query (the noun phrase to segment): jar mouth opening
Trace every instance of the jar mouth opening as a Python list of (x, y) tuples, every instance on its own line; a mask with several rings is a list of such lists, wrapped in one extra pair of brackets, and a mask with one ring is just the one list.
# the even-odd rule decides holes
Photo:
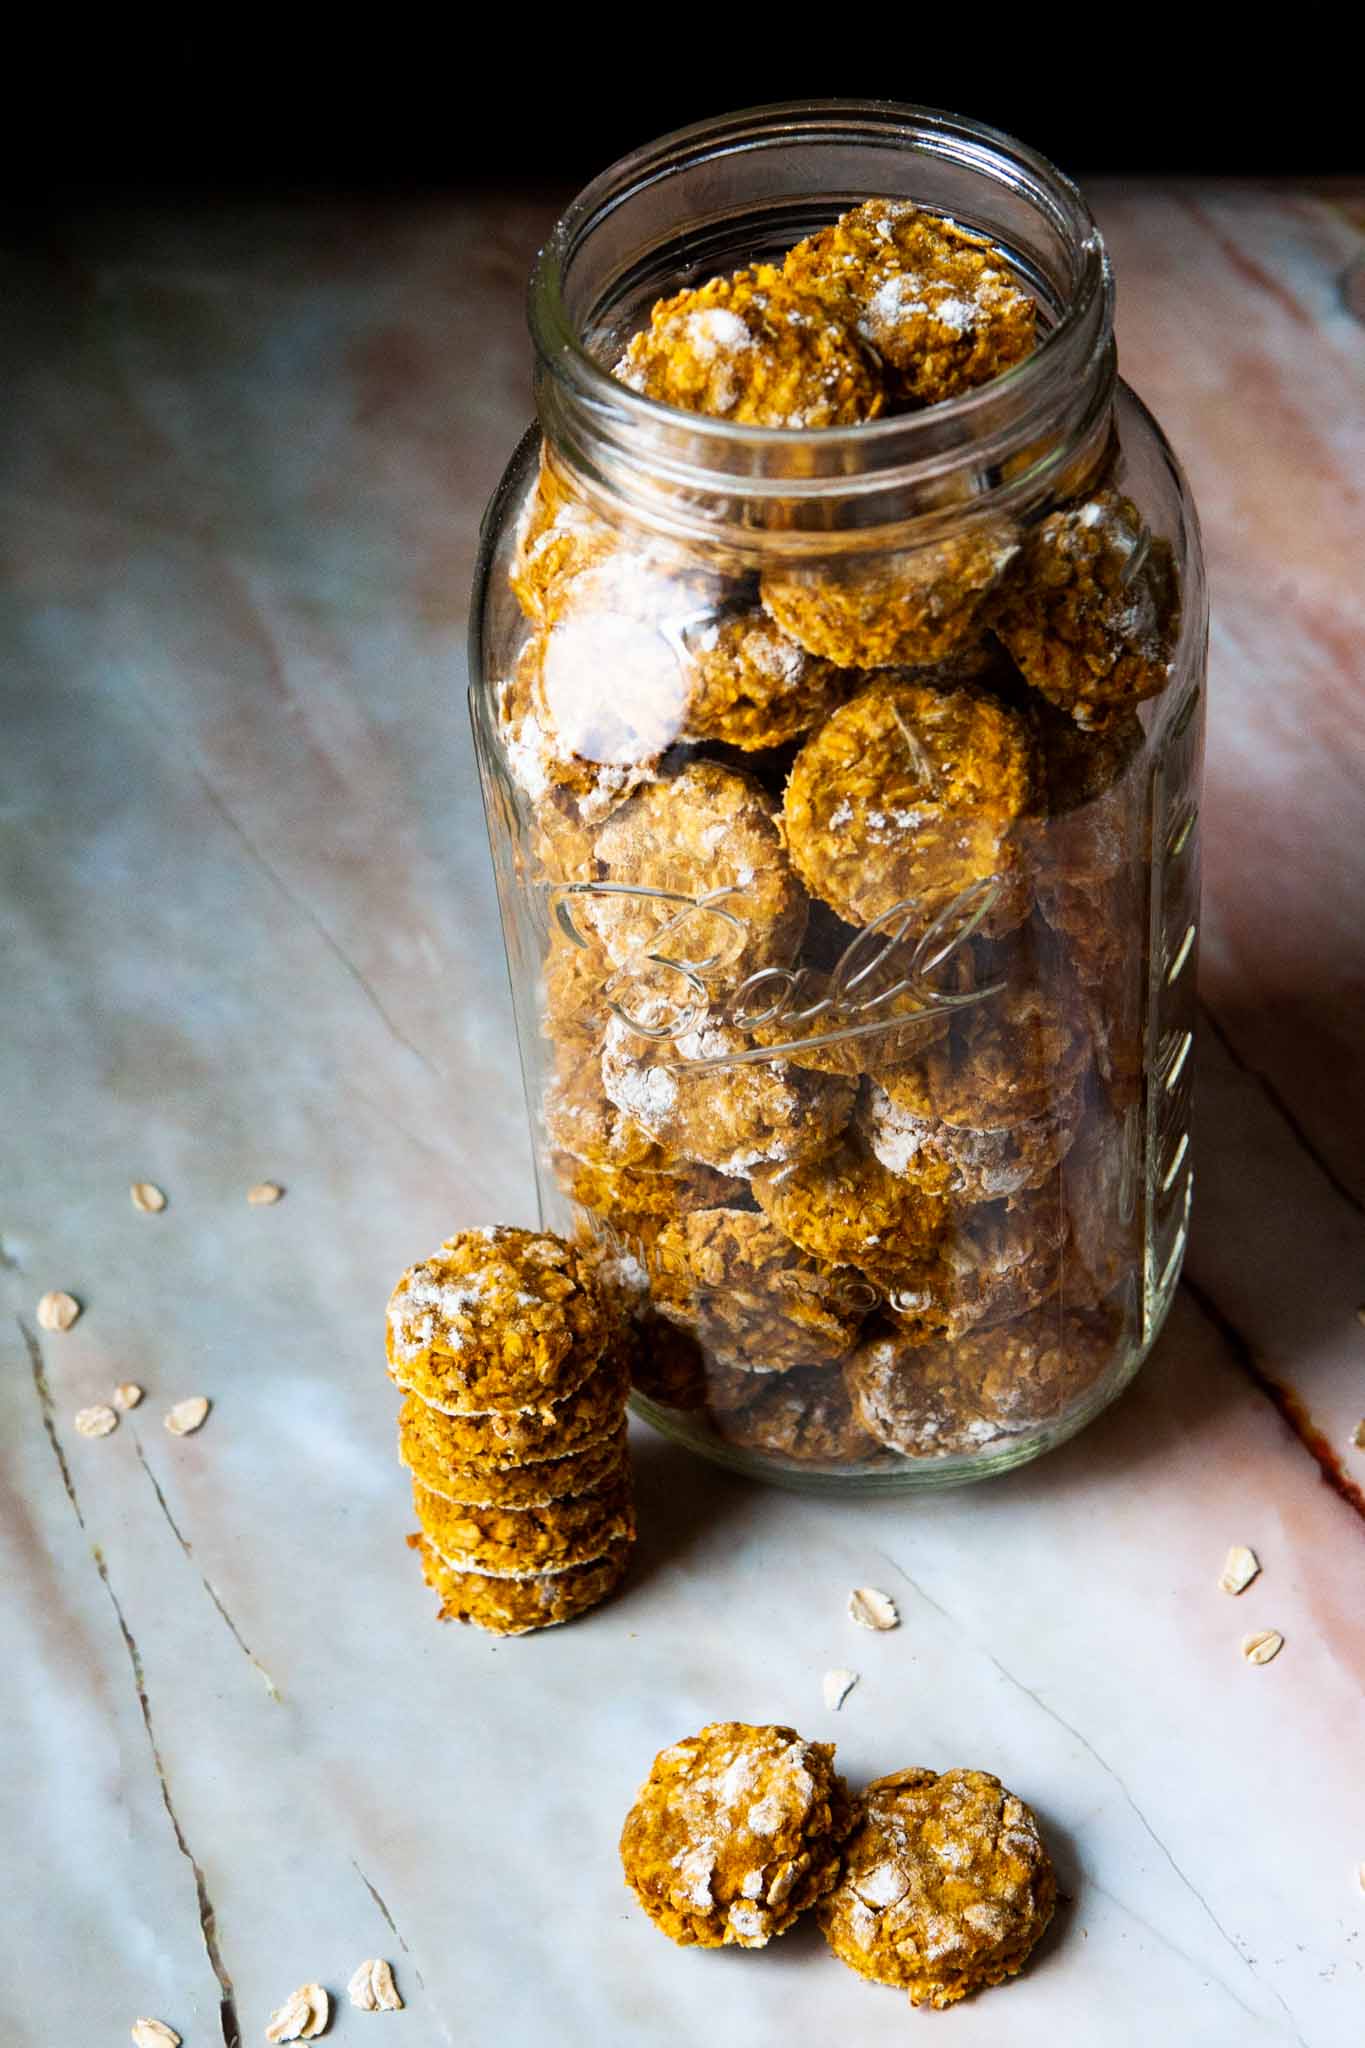
[[(843, 99), (786, 102), (715, 117), (672, 132), (615, 161), (582, 189), (557, 221), (534, 263), (529, 290), (529, 322), (539, 361), (573, 403), (650, 434), (686, 434), (692, 464), (735, 473), (740, 450), (761, 466), (791, 473), (787, 459), (818, 444), (820, 470), (826, 478), (848, 466), (894, 460), (899, 468), (974, 440), (1001, 424), (1002, 411), (1017, 421), (1044, 405), (1059, 376), (1078, 371), (1097, 343), (1108, 344), (1112, 279), (1101, 233), (1078, 187), (1048, 160), (1001, 130), (941, 110), (905, 103)], [(797, 144), (902, 146), (903, 157), (950, 160), (963, 172), (1012, 190), (1043, 218), (1065, 249), (1072, 273), (1052, 299), (1053, 316), (1029, 356), (990, 382), (917, 411), (821, 429), (753, 425), (672, 407), (627, 387), (593, 355), (569, 306), (569, 276), (574, 260), (594, 231), (626, 202), (686, 167)], [(915, 195), (866, 192), (863, 197)]]

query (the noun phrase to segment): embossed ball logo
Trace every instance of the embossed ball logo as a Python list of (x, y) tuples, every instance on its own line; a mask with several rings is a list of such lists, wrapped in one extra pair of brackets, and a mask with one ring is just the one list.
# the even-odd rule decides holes
[(679, 1067), (711, 1068), (769, 1061), (942, 1018), (998, 992), (1001, 983), (961, 986), (972, 956), (963, 949), (994, 907), (1004, 886), (1002, 877), (992, 876), (970, 883), (924, 927), (919, 901), (910, 898), (894, 904), (854, 936), (826, 975), (805, 967), (764, 966), (727, 991), (711, 981), (724, 962), (719, 926), (741, 934), (751, 929), (743, 912), (744, 888), (737, 883), (699, 894), (598, 881), (552, 885), (555, 923), (570, 942), (584, 950), (592, 943), (573, 920), (574, 900), (586, 896), (650, 899), (666, 907), (652, 942), (612, 970), (599, 989), (603, 1009), (644, 1040), (678, 1042), (720, 1024), (746, 1036), (764, 1032), (764, 1044), (711, 1056), (678, 1056)]

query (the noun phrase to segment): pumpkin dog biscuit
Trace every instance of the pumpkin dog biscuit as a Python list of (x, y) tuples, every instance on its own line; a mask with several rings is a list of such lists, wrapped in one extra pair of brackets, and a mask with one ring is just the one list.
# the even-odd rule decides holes
[(799, 244), (786, 257), (783, 274), (798, 289), (819, 299), (871, 346), (892, 372), (898, 394), (919, 405), (936, 404), (995, 378), (1030, 354), (1035, 344), (1036, 316), (1034, 301), (1013, 282), (992, 244), (903, 200), (873, 198)]
[(403, 1387), (456, 1412), (514, 1411), (544, 1407), (573, 1392), (593, 1372), (613, 1333), (613, 1316), (583, 1253), (553, 1237), (503, 1225), (457, 1235), (403, 1275), (388, 1302), (387, 1354), (393, 1378)]
[(821, 1903), (817, 1916), (833, 1954), (866, 1979), (906, 1990), (913, 2005), (941, 2008), (1018, 1972), (1050, 1922), (1057, 1894), (1053, 1870), (1032, 1811), (988, 1773), (956, 1768), (942, 1774), (914, 1767), (871, 1782), (860, 1797), (839, 1883)]
[(475, 1464), (499, 1469), (568, 1455), (610, 1435), (620, 1420), (629, 1386), (630, 1346), (618, 1332), (596, 1366), (571, 1394), (526, 1411), (448, 1412), (415, 1393), (408, 1392), (399, 1415), (410, 1434), (416, 1430), (431, 1438), (432, 1454), (449, 1467)]
[(892, 677), (877, 679), (834, 714), (804, 746), (792, 769), (784, 802), (784, 828), (793, 866), (806, 885), (852, 924), (867, 924), (905, 904), (917, 910), (923, 928), (970, 889), (986, 905), (997, 930), (1019, 922), (1026, 910), (1012, 839), (1016, 823), (1031, 801), (1036, 781), (1034, 743), (1026, 717), (973, 684), (942, 690), (921, 681)]
[(750, 1397), (741, 1403), (711, 1401), (713, 1423), (719, 1434), (733, 1444), (803, 1465), (842, 1466), (861, 1463), (877, 1455), (882, 1447), (863, 1429), (838, 1370), (801, 1368), (773, 1376), (744, 1375), (744, 1390)]
[(849, 1276), (803, 1253), (761, 1214), (715, 1207), (679, 1217), (662, 1228), (655, 1247), (654, 1300), (662, 1310), (691, 1329), (722, 1360), (743, 1369), (751, 1359), (767, 1373), (835, 1359), (851, 1349), (867, 1307)]
[[(399, 1459), (423, 1488), (453, 1502), (482, 1507), (538, 1507), (599, 1489), (624, 1470), (627, 1462), (626, 1426), (623, 1416), (610, 1434), (576, 1452), (512, 1466), (477, 1461), (456, 1465), (447, 1460), (439, 1434), (423, 1427), (405, 1404), (399, 1420)], [(421, 1415), (421, 1403), (413, 1404)]]
[(629, 1471), (623, 1468), (594, 1492), (558, 1499), (544, 1505), (513, 1508), (457, 1504), (415, 1482), (414, 1504), (421, 1530), (445, 1562), (457, 1571), (476, 1571), (496, 1576), (527, 1577), (590, 1562), (636, 1535)]
[(876, 361), (819, 300), (795, 289), (772, 264), (761, 264), (657, 302), (647, 328), (634, 336), (614, 372), (625, 385), (665, 404), (749, 425), (813, 428), (847, 425), (877, 417), (885, 400)]
[(833, 1768), (834, 1746), (803, 1741), (791, 1727), (719, 1722), (658, 1753), (623, 1827), (620, 1848), (626, 1882), (654, 1923), (679, 1945), (762, 1947), (837, 1882), (840, 1843), (850, 1821), (846, 1787)]
[(767, 569), (760, 580), (762, 603), (783, 631), (811, 654), (842, 667), (879, 669), (894, 665), (916, 667), (944, 663), (968, 647), (978, 631), (985, 602), (1019, 551), (1013, 528), (997, 521), (896, 550), (796, 558)]
[(498, 1636), (513, 1636), (569, 1622), (601, 1603), (618, 1587), (628, 1567), (633, 1547), (629, 1542), (619, 1542), (599, 1559), (560, 1571), (524, 1578), (510, 1578), (452, 1569), (425, 1538), (415, 1534), (407, 1539), (419, 1556), (426, 1582), (441, 1599), (440, 1619), (470, 1623)]

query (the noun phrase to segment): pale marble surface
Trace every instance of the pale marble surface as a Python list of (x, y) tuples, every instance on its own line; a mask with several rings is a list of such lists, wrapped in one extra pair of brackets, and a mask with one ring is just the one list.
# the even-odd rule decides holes
[[(136, 2013), (161, 2014), (195, 2047), (260, 2036), (269, 2009), (308, 1976), (340, 1990), (362, 1956), (388, 1953), (409, 2003), (400, 2019), (339, 2012), (336, 2039), (461, 2044), (892, 2042), (923, 2027), (964, 2043), (1347, 2044), (1365, 2016), (1362, 1520), (1266, 1398), (1270, 1378), (1294, 1388), (1358, 1485), (1365, 1465), (1349, 1434), (1365, 1412), (1365, 1160), (1360, 457), (1362, 336), (1337, 297), (1365, 218), (1338, 195), (1099, 190), (1118, 269), (1125, 368), (1185, 454), (1207, 526), (1216, 616), (1209, 770), (1199, 1181), (1190, 1277), (1158, 1354), (1126, 1400), (1069, 1448), (991, 1487), (903, 1505), (805, 1502), (716, 1473), (642, 1434), (643, 1563), (624, 1598), (576, 1628), (507, 1644), (440, 1628), (401, 1537), (410, 1522), (379, 1354), (379, 1309), (399, 1268), (455, 1225), (527, 1212), (530, 1180), (516, 1061), (462, 698), (464, 605), (477, 512), (526, 410), (520, 285), (548, 203), (310, 211), (83, 228), (59, 262), (8, 261), (0, 751), (5, 1113), (0, 1225), (6, 1623), (0, 1709), (5, 2041), (14, 2048), (122, 2042)], [(676, 1952), (629, 1905), (614, 1858), (618, 1822), (656, 1747), (716, 1715), (789, 1720), (838, 1744), (854, 1780), (912, 1761), (992, 1767), (1040, 1809), (1071, 1897), (1033, 1968), (1011, 1989), (931, 2019), (837, 1969), (810, 1928), (759, 1954)], [(109, 1440), (77, 1437), (72, 1412), (131, 1376), (149, 1399)], [(842, 1610), (855, 1582), (893, 1591), (905, 1624), (885, 1638), (856, 1632)], [(34, 1303), (49, 1285), (76, 1291), (87, 1313), (67, 1336), (34, 1336)], [(1254, 1544), (1265, 1573), (1238, 1603), (1213, 1588), (1228, 1543)], [(202, 1435), (175, 1442), (159, 1426), (170, 1400), (200, 1389), (216, 1404)], [(1288, 1642), (1276, 1664), (1246, 1668), (1240, 1635), (1273, 1624)], [(820, 1673), (846, 1663), (864, 1675), (840, 1714), (822, 1708)], [(164, 1216), (135, 1214), (126, 1184), (145, 1175), (170, 1192)], [(272, 1175), (289, 1187), (277, 1209), (248, 1209), (246, 1185)]]

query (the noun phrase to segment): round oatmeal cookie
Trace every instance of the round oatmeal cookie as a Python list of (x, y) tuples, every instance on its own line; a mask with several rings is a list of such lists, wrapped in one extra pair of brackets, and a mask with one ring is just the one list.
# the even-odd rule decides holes
[(405, 1389), (457, 1414), (542, 1409), (574, 1392), (592, 1373), (612, 1340), (615, 1319), (582, 1252), (556, 1237), (504, 1225), (460, 1233), (402, 1276), (388, 1303), (386, 1345), (391, 1376)]
[(653, 1300), (667, 1316), (691, 1329), (717, 1359), (740, 1370), (752, 1366), (771, 1372), (829, 1362), (844, 1355), (853, 1345), (870, 1302), (854, 1276), (808, 1256), (760, 1213), (713, 1207), (675, 1218), (663, 1227), (656, 1242), (652, 1284)]
[(850, 1822), (847, 1788), (833, 1769), (834, 1745), (804, 1742), (791, 1727), (721, 1722), (659, 1752), (624, 1824), (619, 1847), (627, 1884), (653, 1922), (678, 1945), (761, 1947), (785, 1930), (838, 1880), (840, 1844)]
[(420, 1557), (424, 1579), (441, 1600), (439, 1619), (473, 1624), (496, 1636), (513, 1636), (569, 1622), (598, 1605), (617, 1589), (628, 1569), (634, 1545), (621, 1541), (603, 1556), (588, 1563), (547, 1574), (517, 1579), (453, 1570), (424, 1538), (415, 1534), (407, 1539)]
[[(1081, 1114), (1084, 1091), (1079, 1083), (1038, 1115), (1005, 1128), (977, 1129), (924, 1116), (907, 1106), (899, 1089), (899, 1073), (891, 1071), (864, 1084), (856, 1114), (858, 1127), (873, 1155), (892, 1173), (910, 1180), (927, 1191), (969, 1203), (1005, 1200), (1046, 1183), (1073, 1142)], [(917, 1075), (912, 1083), (911, 1100), (917, 1104), (921, 1098)]]
[(760, 582), (761, 603), (787, 635), (814, 656), (848, 669), (919, 667), (946, 662), (976, 637), (982, 607), (1018, 552), (1013, 529), (996, 522), (892, 552), (863, 553), (788, 561), (765, 570)]
[(547, 623), (561, 589), (588, 568), (611, 558), (622, 544), (618, 530), (599, 515), (556, 466), (542, 446), (539, 474), (521, 512), (515, 533), (514, 556), (507, 580), (524, 614), (539, 626)]
[(754, 1038), (799, 1066), (852, 1079), (898, 1066), (946, 1034), (952, 1012), (937, 1006), (940, 991), (925, 980), (902, 986), (903, 977), (842, 972), (834, 976), (816, 967), (802, 966), (792, 972), (777, 969), (755, 979), (736, 1022)]
[(1035, 303), (1010, 275), (1004, 256), (989, 242), (902, 200), (873, 198), (790, 250), (783, 273), (795, 288), (825, 304), (838, 320), (858, 334), (895, 374), (895, 393), (919, 407), (934, 404), (990, 381), (1028, 356), (1036, 345)]
[(608, 1553), (615, 1544), (634, 1540), (636, 1529), (630, 1473), (627, 1464), (595, 1491), (555, 1500), (541, 1506), (481, 1507), (453, 1502), (414, 1481), (414, 1505), (420, 1528), (444, 1562), (454, 1570), (517, 1578), (535, 1576), (590, 1562)]
[(863, 1254), (861, 1269), (883, 1289), (887, 1307), (909, 1342), (923, 1342), (940, 1335), (955, 1340), (976, 1326), (989, 1327), (1024, 1314), (1048, 1300), (1059, 1290), (1065, 1267), (1066, 1216), (1059, 1189), (1052, 1183), (1042, 1189), (1024, 1191), (1009, 1200), (951, 1207), (951, 1224), (941, 1235), (932, 1259), (901, 1268), (897, 1254), (876, 1248)]
[(976, 942), (977, 985), (986, 993), (957, 1011), (948, 1035), (917, 1059), (902, 1063), (887, 1085), (902, 1112), (981, 1132), (1003, 1131), (1053, 1112), (1081, 1083), (1091, 1059), (1090, 1037), (1075, 983), (1059, 950), (1048, 941), (1046, 926), (1032, 926), (1004, 946)]
[(1181, 620), (1178, 580), (1170, 542), (1152, 535), (1135, 503), (1108, 487), (1079, 504), (1050, 514), (1028, 537), (1010, 574), (989, 603), (989, 622), (1029, 684), (1083, 727), (1098, 727), (1127, 716), (1137, 704), (1166, 688)]
[(605, 1091), (601, 1051), (598, 1044), (567, 1039), (556, 1046), (555, 1072), (545, 1090), (542, 1119), (552, 1147), (591, 1166), (611, 1170), (626, 1168), (661, 1171), (669, 1165), (669, 1154), (644, 1127)]
[(876, 362), (819, 301), (794, 289), (774, 265), (761, 264), (657, 302), (647, 328), (634, 336), (613, 373), (630, 388), (667, 405), (745, 424), (784, 428), (816, 428), (848, 425), (877, 417), (885, 401)]
[[(662, 986), (685, 1002), (689, 991), (681, 974), (650, 968), (645, 956), (659, 951), (727, 992), (760, 966), (785, 964), (796, 956), (806, 924), (806, 898), (790, 867), (777, 824), (774, 802), (749, 775), (708, 760), (694, 760), (677, 774), (638, 793), (605, 824), (593, 847), (602, 877), (593, 890), (575, 900), (576, 921), (594, 932), (615, 964), (641, 966), (643, 990)], [(628, 981), (616, 996), (627, 1007), (636, 984)]]
[[(725, 1025), (709, 1023), (674, 1038), (649, 1039), (620, 1018), (613, 1018), (605, 1036), (601, 1074), (607, 1095), (669, 1152), (727, 1175), (744, 1177), (756, 1169), (814, 1156), (834, 1146), (852, 1114), (853, 1083), (796, 1065), (776, 1056), (744, 1057), (758, 1049), (751, 1038)], [(666, 1011), (651, 1003), (637, 1003), (636, 1022), (665, 1021)]]
[(416, 1413), (421, 1412), (421, 1430), (429, 1436), (435, 1454), (453, 1467), (472, 1464), (501, 1470), (577, 1452), (610, 1436), (621, 1420), (630, 1383), (630, 1345), (626, 1331), (616, 1332), (600, 1362), (571, 1395), (529, 1411), (450, 1412), (409, 1391), (399, 1414), (417, 1429)]
[(429, 1411), (409, 1396), (399, 1414), (399, 1460), (425, 1489), (452, 1501), (478, 1507), (536, 1507), (599, 1489), (628, 1468), (627, 1430), (623, 1415), (612, 1433), (576, 1452), (515, 1466), (475, 1461), (457, 1466), (448, 1461), (439, 1429), (428, 1425)]
[(912, 1767), (871, 1782), (859, 1798), (840, 1881), (821, 1903), (817, 1917), (833, 1954), (865, 1979), (906, 1990), (913, 2005), (940, 2008), (1016, 1974), (1042, 1935), (1056, 1906), (1056, 1879), (1033, 1812), (991, 1774), (959, 1768), (943, 1773)]
[(955, 1216), (948, 1202), (890, 1173), (853, 1137), (822, 1158), (753, 1173), (752, 1188), (762, 1210), (773, 1224), (811, 1257), (836, 1265), (852, 1265), (867, 1273), (874, 1266), (887, 1265), (903, 1284), (912, 1274), (929, 1271), (936, 1265), (940, 1245)]
[(919, 916), (921, 931), (960, 903), (962, 918), (984, 905), (993, 930), (1007, 930), (1028, 912), (1013, 836), (1017, 822), (1032, 800), (1036, 774), (1033, 738), (1026, 718), (974, 684), (943, 690), (913, 680), (885, 677), (872, 682), (830, 718), (801, 750), (789, 778), (782, 816), (792, 865), (808, 887), (852, 923), (867, 925), (894, 912)]
[(570, 1197), (591, 1213), (605, 1220), (615, 1233), (652, 1242), (660, 1226), (671, 1217), (718, 1206), (744, 1206), (749, 1199), (748, 1183), (705, 1166), (675, 1161), (667, 1170), (649, 1171), (633, 1168), (613, 1169), (597, 1167), (562, 1154), (555, 1162), (557, 1177)]
[(1113, 1361), (1117, 1320), (1107, 1312), (1066, 1309), (1058, 1301), (997, 1327), (967, 1332), (953, 1341), (918, 1342), (891, 1327), (859, 1347), (843, 1371), (858, 1422), (879, 1444), (908, 1458), (933, 1458), (979, 1451), (1053, 1420), (1100, 1379)]
[[(605, 742), (616, 748), (621, 758), (587, 758), (568, 747), (548, 719), (539, 686), (547, 643), (543, 635), (531, 639), (524, 647), (511, 674), (498, 683), (496, 695), (498, 726), (508, 773), (532, 804), (542, 832), (560, 835), (560, 856), (567, 827), (575, 825), (588, 833), (658, 771), (659, 751), (633, 751), (636, 743), (614, 736)], [(606, 737), (603, 732), (585, 736), (597, 744)]]
[(766, 612), (753, 607), (723, 619), (714, 619), (684, 633), (684, 642), (690, 663), (690, 686), (686, 718), (688, 738), (723, 743), (747, 753), (781, 746), (819, 723), (851, 693), (857, 675), (813, 656), (786, 635)]
[(862, 1428), (838, 1370), (799, 1369), (772, 1377), (743, 1376), (750, 1398), (739, 1405), (711, 1400), (713, 1426), (722, 1437), (737, 1446), (800, 1464), (836, 1467), (860, 1464), (881, 1454), (881, 1446)]

